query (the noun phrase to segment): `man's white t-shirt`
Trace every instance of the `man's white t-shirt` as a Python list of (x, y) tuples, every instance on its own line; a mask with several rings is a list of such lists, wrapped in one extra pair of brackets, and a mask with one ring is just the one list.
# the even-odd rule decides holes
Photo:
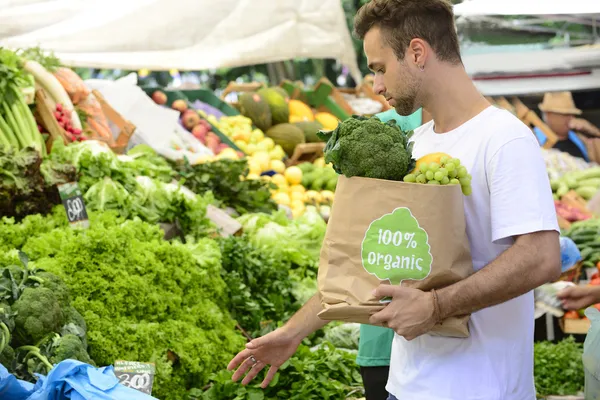
[[(428, 153), (443, 152), (460, 159), (472, 176), (472, 195), (465, 197), (464, 204), (467, 230), (475, 271), (481, 269), (511, 246), (514, 236), (538, 231), (559, 230), (549, 181), (539, 145), (531, 130), (509, 112), (491, 106), (456, 129), (442, 134), (435, 134), (433, 120), (415, 131), (413, 157), (418, 158)], [(530, 292), (505, 303), (478, 311), (470, 316), (470, 338), (462, 339), (424, 335), (410, 342), (396, 334), (392, 347), (390, 371), (387, 390), (400, 400), (536, 400), (533, 376), (533, 352), (534, 306), (533, 293)]]

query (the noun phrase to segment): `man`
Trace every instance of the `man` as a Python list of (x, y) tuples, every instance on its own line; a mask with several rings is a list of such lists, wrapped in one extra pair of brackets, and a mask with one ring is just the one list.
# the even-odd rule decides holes
[[(582, 114), (582, 111), (575, 106), (571, 92), (559, 92), (555, 93), (551, 92), (545, 94), (543, 101), (538, 107), (543, 113), (543, 118), (549, 127), (558, 137), (558, 142), (552, 147), (570, 154), (572, 156), (581, 158), (588, 162), (593, 161), (600, 162), (600, 130), (584, 119), (574, 117)], [(537, 127), (533, 129), (541, 146), (546, 143), (547, 139), (543, 132)]]
[[(388, 328), (384, 328), (370, 325), (361, 325), (358, 354), (356, 362), (360, 367), (365, 393), (366, 400), (386, 400), (389, 395), (386, 388), (389, 371), (391, 348), (394, 335), (394, 331)], [(419, 127), (424, 120), (429, 120), (428, 115), (424, 110), (420, 109), (409, 116), (401, 116), (393, 108), (389, 110), (376, 115), (381, 120), (384, 122), (394, 119), (403, 131), (408, 131), (413, 130)]]
[[(383, 94), (400, 115), (409, 115), (421, 107), (428, 110), (434, 120), (417, 129), (414, 136), (414, 158), (436, 151), (445, 152), (460, 159), (472, 175), (472, 195), (464, 199), (467, 232), (470, 242), (475, 273), (463, 280), (433, 293), (400, 286), (382, 285), (374, 293), (375, 298), (392, 297), (392, 301), (382, 310), (371, 317), (371, 323), (386, 325), (395, 331), (387, 389), (392, 400), (535, 400), (533, 369), (534, 288), (559, 277), (561, 264), (558, 225), (546, 170), (537, 142), (528, 128), (507, 111), (491, 106), (479, 92), (469, 78), (462, 64), (451, 4), (445, 0), (372, 0), (360, 9), (355, 20), (355, 32), (363, 41), (370, 69), (374, 71), (376, 92)], [(318, 293), (280, 329), (250, 342), (229, 364), (229, 369), (238, 368), (232, 378), (247, 384), (266, 366), (271, 365), (262, 384), (267, 386), (281, 365), (294, 353), (303, 338), (327, 324), (317, 317), (322, 308)], [(463, 339), (435, 336), (427, 334), (437, 322), (448, 318), (470, 314), (470, 338)]]

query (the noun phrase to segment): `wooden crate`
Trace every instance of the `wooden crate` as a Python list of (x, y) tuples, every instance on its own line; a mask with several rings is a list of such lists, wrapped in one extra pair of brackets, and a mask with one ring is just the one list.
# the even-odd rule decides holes
[(92, 93), (96, 98), (100, 104), (104, 115), (120, 129), (119, 134), (114, 142), (108, 144), (114, 152), (118, 154), (123, 154), (127, 147), (131, 138), (135, 131), (136, 127), (135, 125), (120, 115), (104, 98), (98, 90), (93, 90)]
[(297, 145), (292, 156), (285, 162), (287, 167), (297, 165), (304, 162), (313, 162), (317, 159), (323, 156), (323, 151), (326, 143), (306, 143)]
[(66, 145), (69, 141), (67, 133), (59, 124), (54, 115), (54, 108), (48, 95), (43, 88), (35, 91), (36, 115), (36, 120), (41, 120), (42, 124), (46, 129), (50, 135), (46, 142), (47, 151), (50, 152), (54, 141), (61, 141)]
[(574, 319), (562, 318), (559, 322), (559, 324), (564, 333), (569, 334), (577, 334), (586, 335), (591, 327), (591, 321), (588, 319)]

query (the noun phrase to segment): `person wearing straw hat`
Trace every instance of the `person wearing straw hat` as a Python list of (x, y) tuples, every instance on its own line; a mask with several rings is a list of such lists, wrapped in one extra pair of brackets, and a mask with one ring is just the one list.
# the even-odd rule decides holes
[[(539, 109), (543, 112), (543, 118), (550, 128), (558, 137), (558, 142), (552, 147), (558, 150), (568, 153), (576, 157), (582, 158), (589, 162), (591, 161), (600, 162), (600, 130), (587, 121), (576, 117), (581, 115), (582, 111), (575, 106), (571, 92), (550, 92), (545, 94), (543, 102), (538, 105)], [(547, 139), (543, 132), (536, 126), (534, 132), (541, 146), (545, 143)]]

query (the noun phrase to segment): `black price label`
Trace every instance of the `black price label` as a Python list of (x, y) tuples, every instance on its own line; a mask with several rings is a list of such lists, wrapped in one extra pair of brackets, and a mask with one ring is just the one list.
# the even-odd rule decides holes
[(88, 228), (89, 224), (88, 217), (81, 191), (78, 186), (77, 182), (65, 183), (67, 184), (58, 185), (58, 188), (61, 200), (66, 211), (69, 222), (72, 227), (77, 227)]
[(115, 375), (119, 380), (121, 384), (127, 387), (135, 389), (146, 394), (151, 395), (155, 370), (155, 365), (151, 363), (145, 363), (125, 361), (115, 361), (114, 368)]

